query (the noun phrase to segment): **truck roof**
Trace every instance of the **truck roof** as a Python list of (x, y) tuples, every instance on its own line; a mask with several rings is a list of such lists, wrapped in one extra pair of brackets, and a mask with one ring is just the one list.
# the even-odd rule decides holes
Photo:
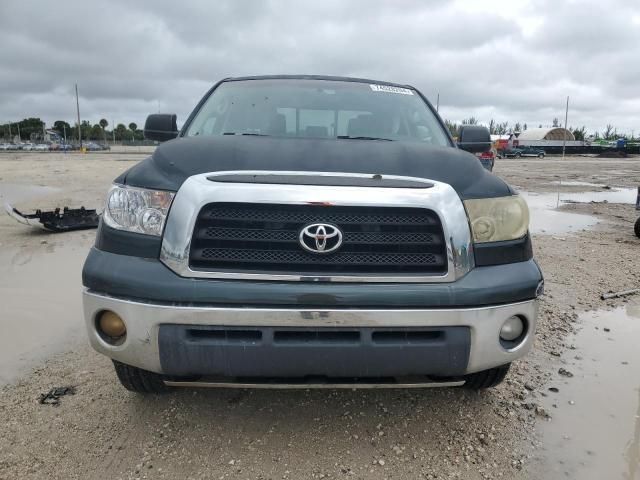
[(319, 75), (304, 75), (296, 74), (288, 75), (280, 74), (278, 75), (243, 76), (241, 77), (229, 77), (222, 80), (223, 82), (232, 81), (257, 80), (288, 79), (313, 80), (342, 81), (347, 82), (370, 83), (398, 87), (415, 89), (416, 88), (410, 85), (378, 80), (353, 77)]

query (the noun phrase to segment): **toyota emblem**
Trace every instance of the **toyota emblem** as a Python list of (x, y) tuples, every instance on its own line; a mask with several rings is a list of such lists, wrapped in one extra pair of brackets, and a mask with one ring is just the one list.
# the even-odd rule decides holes
[(309, 252), (323, 254), (330, 253), (338, 249), (342, 245), (343, 239), (343, 235), (340, 229), (334, 225), (317, 223), (305, 226), (300, 232), (299, 237), (299, 242), (302, 247)]

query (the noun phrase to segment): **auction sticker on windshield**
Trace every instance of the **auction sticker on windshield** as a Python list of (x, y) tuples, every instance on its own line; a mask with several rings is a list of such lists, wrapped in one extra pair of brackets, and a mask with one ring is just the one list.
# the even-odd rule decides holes
[(413, 95), (412, 90), (406, 88), (398, 87), (383, 85), (370, 84), (370, 86), (373, 91), (391, 93), (401, 94), (408, 95)]

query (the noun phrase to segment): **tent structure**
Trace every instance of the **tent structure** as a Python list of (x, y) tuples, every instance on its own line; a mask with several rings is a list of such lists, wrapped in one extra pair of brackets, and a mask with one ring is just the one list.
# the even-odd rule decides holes
[(562, 141), (566, 139), (566, 141), (574, 141), (575, 139), (574, 135), (567, 129), (560, 127), (551, 127), (547, 128), (533, 128), (522, 131), (518, 137), (518, 141), (527, 140), (533, 141), (548, 140)]

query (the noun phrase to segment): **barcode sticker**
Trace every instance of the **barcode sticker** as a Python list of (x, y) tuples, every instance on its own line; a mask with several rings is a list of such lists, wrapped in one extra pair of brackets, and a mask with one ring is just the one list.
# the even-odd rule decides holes
[(384, 85), (370, 84), (370, 86), (373, 91), (400, 94), (409, 95), (413, 95), (412, 90), (406, 88)]

